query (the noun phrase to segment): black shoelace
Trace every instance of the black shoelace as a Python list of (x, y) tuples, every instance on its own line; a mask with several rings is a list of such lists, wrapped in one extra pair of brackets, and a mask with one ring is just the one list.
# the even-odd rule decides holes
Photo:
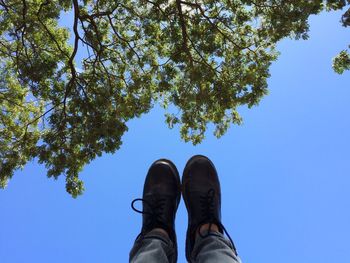
[[(134, 211), (141, 214), (150, 215), (146, 219), (145, 225), (144, 229), (147, 231), (157, 227), (162, 227), (162, 228), (166, 227), (162, 221), (162, 214), (166, 203), (164, 198), (153, 198), (153, 200), (149, 201), (145, 199), (139, 198), (132, 200), (131, 206)], [(136, 208), (135, 208), (134, 204), (138, 201), (142, 201), (143, 204), (143, 208), (146, 204), (149, 208), (150, 212), (144, 211), (144, 207), (142, 211)]]
[[(231, 243), (236, 254), (237, 256), (237, 251), (234, 244), (232, 239), (223, 225), (215, 216), (214, 210), (215, 206), (214, 200), (215, 196), (215, 190), (211, 188), (209, 190), (206, 195), (200, 197), (200, 201), (202, 216), (204, 218), (203, 223), (199, 224), (198, 231), (199, 236), (203, 238), (207, 237), (211, 235), (211, 229), (213, 224), (217, 224), (218, 228), (223, 230), (223, 231), (229, 239)], [(207, 234), (203, 235), (200, 230), (201, 226), (208, 223), (209, 223)]]

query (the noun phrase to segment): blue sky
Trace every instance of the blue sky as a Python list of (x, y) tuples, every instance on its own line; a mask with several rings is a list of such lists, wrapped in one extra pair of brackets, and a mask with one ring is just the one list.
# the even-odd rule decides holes
[[(141, 215), (131, 211), (130, 204), (133, 198), (141, 197), (144, 178), (150, 164), (155, 160), (163, 157), (171, 159), (177, 166), (181, 175), (186, 162), (192, 155), (200, 153), (209, 156), (216, 166), (221, 180), (222, 190), (223, 222), (235, 242), (243, 262), (258, 263), (350, 263), (350, 225), (350, 117), (349, 101), (350, 95), (350, 72), (338, 76), (331, 70), (331, 58), (348, 45), (350, 37), (349, 29), (342, 28), (339, 22), (341, 12), (311, 17), (311, 38), (307, 41), (283, 40), (278, 47), (282, 54), (277, 62), (273, 64), (269, 81), (270, 94), (263, 99), (258, 107), (249, 110), (245, 108), (239, 109), (245, 121), (242, 126), (233, 127), (218, 141), (210, 132), (202, 145), (194, 146), (181, 142), (178, 129), (169, 130), (164, 123), (163, 110), (156, 108), (146, 115), (129, 123), (129, 132), (124, 135), (122, 149), (113, 155), (104, 155), (91, 163), (81, 173), (86, 188), (85, 195), (73, 200), (65, 191), (63, 177), (56, 181), (46, 178), (46, 169), (32, 161), (22, 171), (18, 171), (10, 182), (7, 189), (0, 191), (0, 263), (42, 262), (59, 263), (84, 262), (127, 262), (129, 251), (141, 226)], [(182, 200), (176, 218), (179, 249), (179, 262), (185, 262), (184, 249), (187, 214)]]

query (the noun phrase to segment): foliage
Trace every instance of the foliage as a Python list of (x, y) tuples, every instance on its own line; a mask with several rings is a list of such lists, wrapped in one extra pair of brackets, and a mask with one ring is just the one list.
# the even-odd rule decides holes
[[(82, 193), (84, 185), (78, 177), (79, 172), (85, 165), (104, 152), (113, 153), (121, 146), (121, 137), (127, 129), (127, 121), (148, 112), (157, 102), (165, 108), (171, 105), (179, 110), (178, 114), (167, 113), (166, 120), (169, 126), (180, 125), (182, 139), (197, 144), (203, 140), (208, 122), (216, 125), (215, 134), (218, 138), (225, 133), (231, 123), (240, 125), (241, 119), (236, 108), (241, 105), (254, 106), (267, 92), (267, 80), (271, 63), (278, 57), (274, 45), (283, 38), (308, 39), (308, 17), (325, 9), (335, 10), (344, 8), (350, 1), (260, 0), (186, 0), (82, 0), (0, 0), (0, 183), (3, 188), (14, 171), (35, 157), (48, 168), (48, 176), (56, 178), (65, 174), (67, 191), (74, 197)], [(334, 61), (334, 68), (339, 74), (350, 67), (349, 54), (344, 50)], [(64, 11), (72, 15), (71, 29), (60, 26), (59, 20)], [(349, 26), (349, 9), (342, 18), (343, 26)]]

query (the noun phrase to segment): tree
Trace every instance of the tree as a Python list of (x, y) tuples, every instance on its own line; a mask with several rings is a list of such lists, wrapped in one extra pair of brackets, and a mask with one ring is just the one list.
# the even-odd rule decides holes
[[(256, 0), (226, 0), (222, 1), (204, 0), (82, 0), (0, 0), (0, 164), (0, 184), (3, 189), (16, 170), (34, 158), (47, 167), (49, 177), (66, 176), (66, 189), (74, 198), (83, 192), (83, 184), (77, 175), (85, 165), (104, 152), (114, 153), (121, 145), (121, 137), (127, 130), (127, 121), (147, 112), (158, 102), (166, 109), (170, 105), (179, 111), (176, 115), (169, 109), (165, 119), (169, 127), (180, 125), (181, 138), (196, 144), (203, 140), (208, 122), (216, 125), (215, 134), (218, 138), (225, 133), (231, 123), (240, 125), (241, 119), (236, 108), (241, 105), (254, 106), (267, 92), (267, 80), (271, 63), (278, 57), (274, 44), (283, 38), (308, 39), (308, 17), (324, 10), (338, 10), (350, 5), (350, 1)], [(334, 60), (333, 67), (338, 74), (350, 69), (350, 55), (345, 49)], [(69, 12), (73, 18), (71, 30), (59, 25), (62, 12)], [(350, 9), (342, 17), (343, 26), (350, 26)], [(83, 58), (77, 62), (77, 52), (83, 53)]]

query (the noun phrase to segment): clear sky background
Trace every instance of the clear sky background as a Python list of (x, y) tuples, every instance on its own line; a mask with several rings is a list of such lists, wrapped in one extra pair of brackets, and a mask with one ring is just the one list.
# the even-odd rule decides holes
[[(169, 130), (164, 122), (163, 111), (157, 107), (148, 114), (129, 122), (129, 132), (124, 135), (122, 148), (114, 155), (104, 155), (91, 163), (81, 173), (86, 190), (83, 196), (73, 199), (65, 191), (64, 177), (56, 180), (46, 178), (46, 169), (35, 162), (30, 163), (21, 171), (17, 171), (6, 190), (0, 190), (0, 263), (44, 262), (56, 263), (127, 262), (130, 248), (141, 227), (141, 215), (131, 210), (130, 203), (134, 198), (141, 197), (144, 178), (151, 163), (158, 158), (169, 158), (176, 164), (181, 175), (187, 160), (194, 154), (203, 154), (212, 159), (218, 171), (222, 188), (222, 206), (223, 223), (234, 240), (243, 263), (350, 263), (350, 121), (350, 72), (338, 76), (331, 70), (331, 59), (350, 43), (350, 30), (340, 27), (340, 12), (311, 17), (311, 39), (307, 41), (283, 40), (278, 47), (282, 54), (272, 67), (269, 82), (270, 94), (263, 99), (258, 107), (249, 110), (241, 107), (240, 112), (244, 118), (244, 125), (232, 127), (219, 141), (210, 132), (202, 144), (194, 147), (181, 141), (178, 129)], [(185, 262), (184, 250), (187, 214), (182, 200), (176, 218), (179, 250), (179, 262)]]

